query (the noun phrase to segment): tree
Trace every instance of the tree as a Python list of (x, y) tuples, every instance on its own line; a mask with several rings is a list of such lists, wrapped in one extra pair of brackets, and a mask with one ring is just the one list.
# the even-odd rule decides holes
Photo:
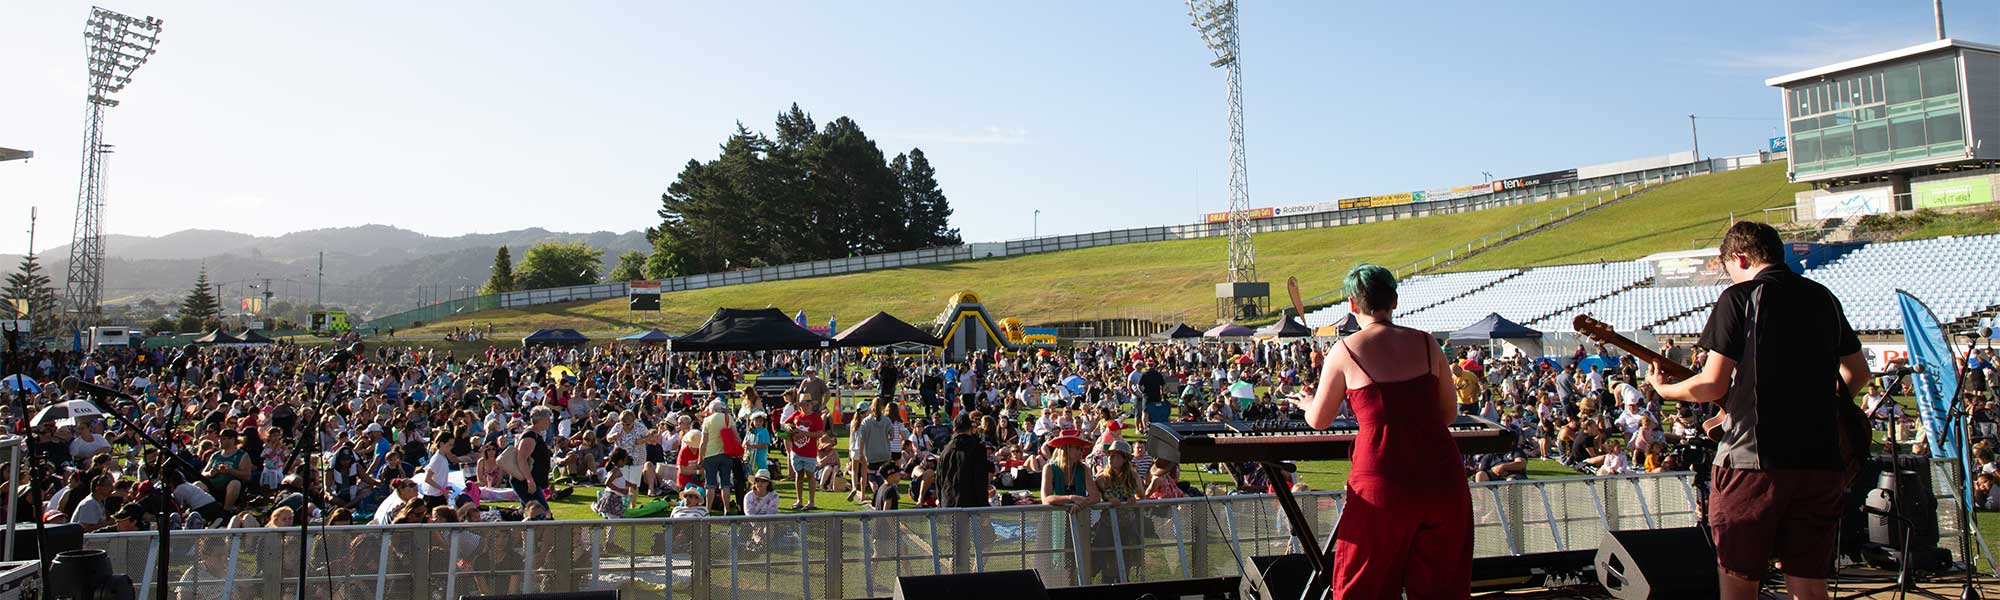
[(611, 271), (607, 278), (607, 282), (626, 282), (646, 279), (645, 270), (647, 255), (636, 250), (628, 250), (627, 252), (619, 256), (617, 264)]
[(174, 333), (178, 331), (174, 320), (165, 317), (161, 317), (152, 321), (147, 325), (146, 330), (152, 333)]
[[(37, 332), (54, 332), (56, 325), (58, 296), (52, 286), (50, 278), (43, 273), (36, 257), (31, 254), (22, 259), (17, 271), (6, 278), (6, 288), (0, 296), (9, 301), (3, 312), (6, 319), (25, 318), (32, 321), (31, 327)], [(17, 317), (14, 311), (22, 308), (25, 303), (25, 317)]]
[(795, 104), (775, 118), (774, 137), (751, 131), (739, 123), (712, 161), (689, 160), (661, 197), (660, 224), (646, 230), (653, 249), (644, 269), (649, 277), (670, 277), (740, 268), (907, 250), (959, 243), (957, 231), (948, 226), (951, 210), (928, 160), (916, 149), (892, 164), (855, 121), (843, 116), (821, 126)]
[(198, 323), (212, 319), (219, 319), (221, 312), (219, 303), (214, 290), (210, 283), (204, 266), (199, 272), (194, 286), (181, 303), (180, 313), (183, 319), (192, 318)]
[(514, 291), (517, 289), (515, 272), (512, 263), (508, 246), (502, 245), (496, 252), (488, 281), (480, 289), (480, 294), (495, 294)]
[[(907, 154), (907, 167), (898, 171), (898, 181), (902, 194), (909, 238), (905, 244), (913, 248), (923, 248), (963, 244), (958, 229), (950, 227), (949, 218), (953, 212), (941, 188), (935, 179), (935, 171), (921, 149), (914, 148)], [(905, 155), (898, 155), (898, 164), (902, 163)]]
[(545, 241), (536, 244), (529, 249), (515, 273), (515, 282), (520, 289), (527, 290), (590, 284), (599, 281), (603, 251), (593, 248), (581, 242), (564, 242)]

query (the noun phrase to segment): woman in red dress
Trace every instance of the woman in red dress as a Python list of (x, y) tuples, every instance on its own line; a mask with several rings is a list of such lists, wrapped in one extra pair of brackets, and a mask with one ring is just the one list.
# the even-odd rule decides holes
[(1310, 425), (1322, 430), (1330, 426), (1344, 403), (1350, 404), (1360, 429), (1353, 448), (1345, 508), (1335, 535), (1332, 592), (1337, 599), (1410, 598), (1469, 598), (1473, 516), (1461, 457), (1447, 427), (1456, 417), (1454, 390), (1445, 358), (1431, 334), (1390, 323), (1397, 301), (1395, 276), (1383, 267), (1365, 263), (1348, 272), (1343, 285), (1362, 330), (1343, 338), (1326, 356), (1317, 387), (1298, 400)]

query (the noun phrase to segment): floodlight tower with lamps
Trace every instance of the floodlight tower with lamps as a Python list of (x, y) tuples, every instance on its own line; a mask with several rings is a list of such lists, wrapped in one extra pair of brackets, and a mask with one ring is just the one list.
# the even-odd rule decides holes
[(1187, 0), (1192, 23), (1217, 58), (1209, 65), (1226, 70), (1229, 117), (1229, 202), (1227, 216), (1229, 281), (1217, 285), (1218, 317), (1233, 320), (1264, 313), (1269, 294), (1269, 284), (1258, 281), (1250, 223), (1248, 218), (1249, 200), (1243, 117), (1240, 50), (1236, 0)]
[(163, 21), (152, 17), (137, 18), (93, 6), (86, 26), (88, 82), (86, 125), (79, 189), (64, 299), (71, 327), (78, 330), (95, 324), (101, 315), (104, 253), (104, 155), (110, 153), (110, 146), (103, 142), (103, 111), (120, 103), (111, 97), (130, 83), (132, 73), (146, 62), (154, 52)]

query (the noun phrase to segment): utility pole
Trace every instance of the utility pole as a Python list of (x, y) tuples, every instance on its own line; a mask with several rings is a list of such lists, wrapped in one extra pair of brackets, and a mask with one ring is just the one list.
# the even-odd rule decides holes
[(1943, 13), (1942, 12), (1942, 0), (1933, 0), (1934, 18), (1936, 35), (1937, 39), (1942, 40), (1946, 38)]
[(1689, 115), (1693, 147), (1694, 159), (1697, 163), (1700, 159), (1698, 136), (1698, 129), (1696, 125), (1696, 115), (1691, 114)]
[(324, 253), (322, 250), (318, 255), (317, 280), (315, 295), (314, 309), (323, 309), (324, 257)]
[(271, 300), (274, 295), (271, 286), (272, 278), (266, 277), (262, 279), (263, 286), (262, 291), (263, 303), (259, 308), (258, 315), (267, 321), (266, 327), (270, 327), (269, 319), (271, 308)]

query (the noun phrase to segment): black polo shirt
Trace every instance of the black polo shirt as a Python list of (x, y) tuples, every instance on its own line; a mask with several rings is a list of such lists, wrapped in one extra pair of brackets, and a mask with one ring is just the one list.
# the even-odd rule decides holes
[(1861, 344), (1845, 317), (1837, 298), (1828, 289), (1781, 266), (1772, 266), (1750, 280), (1724, 289), (1696, 347), (1722, 354), (1737, 362), (1731, 385), (1723, 401), (1728, 415), (1718, 450), (1717, 465), (1745, 469), (1843, 469), (1845, 464), (1840, 447), (1836, 408), (1840, 357), (1861, 351)]

